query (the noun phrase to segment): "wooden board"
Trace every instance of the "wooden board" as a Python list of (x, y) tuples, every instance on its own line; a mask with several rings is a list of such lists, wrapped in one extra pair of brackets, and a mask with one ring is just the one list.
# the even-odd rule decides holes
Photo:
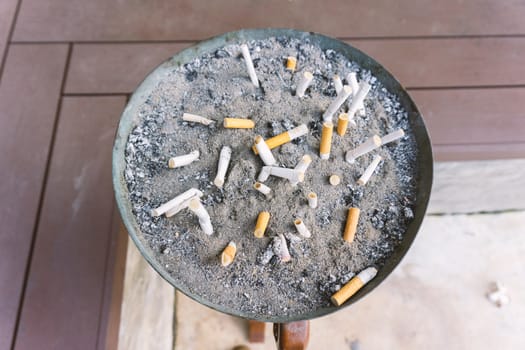
[(0, 349), (6, 349), (10, 347), (15, 327), (37, 215), (50, 148), (62, 81), (68, 50), (67, 45), (13, 45), (10, 49), (0, 87), (0, 224), (2, 228), (0, 235)]
[(28, 281), (26, 295), (23, 305), (15, 349), (93, 349), (97, 347), (101, 309), (103, 301), (105, 277), (109, 248), (114, 226), (113, 217), (113, 193), (111, 179), (111, 152), (115, 128), (125, 101), (125, 97), (83, 97), (79, 98), (64, 98), (48, 178)]
[(283, 1), (279, 0), (240, 2), (236, 0), (214, 1), (158, 1), (153, 3), (148, 1), (64, 0), (23, 0), (14, 36), (15, 40), (26, 41), (42, 40), (46, 41), (177, 40), (195, 40), (242, 28), (294, 28), (325, 33), (329, 35), (343, 37), (373, 37), (479, 35), (511, 35), (525, 33), (525, 2), (519, 1), (514, 2), (485, 0), (473, 1), (448, 1), (444, 3), (431, 0), (412, 1), (408, 0), (395, 1), (381, 0), (372, 2), (339, 0), (327, 2), (308, 0)]

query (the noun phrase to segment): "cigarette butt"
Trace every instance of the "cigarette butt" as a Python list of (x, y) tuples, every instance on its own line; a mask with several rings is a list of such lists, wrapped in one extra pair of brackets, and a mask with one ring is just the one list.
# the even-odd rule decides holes
[(175, 157), (170, 158), (168, 162), (168, 167), (172, 169), (184, 166), (190, 164), (194, 161), (198, 159), (200, 154), (198, 150), (196, 150), (187, 154)]
[(307, 195), (309, 207), (314, 209), (317, 208), (318, 202), (318, 198), (316, 194), (317, 193), (311, 192)]
[[(308, 127), (304, 124), (299, 125), (299, 126), (268, 139), (265, 141), (269, 148), (273, 149), (291, 141), (308, 133)], [(255, 154), (259, 154), (254, 144), (252, 149)]]
[(344, 237), (343, 235), (344, 240), (351, 243), (354, 239), (357, 228), (359, 216), (360, 214), (360, 209), (358, 208), (349, 208), (348, 212), (347, 219), (344, 231)]
[(357, 158), (381, 146), (382, 142), (380, 136), (374, 135), (368, 139), (363, 143), (354, 149), (346, 153), (345, 158), (348, 163), (354, 163), (356, 158)]
[(259, 87), (259, 82), (256, 74), (251, 56), (247, 45), (243, 44), (242, 46), (241, 44), (241, 51), (244, 58), (247, 69), (251, 80), (254, 86)]
[(254, 187), (256, 190), (267, 196), (269, 196), (271, 192), (271, 188), (265, 185), (260, 182), (255, 182)]
[(308, 229), (304, 223), (302, 219), (298, 218), (294, 220), (294, 224), (299, 234), (303, 237), (307, 238), (311, 237), (311, 233)]
[(279, 238), (281, 245), (280, 243), (280, 248), (278, 254), (281, 260), (281, 262), (287, 262), (291, 260), (291, 255), (290, 255), (286, 240), (283, 234), (279, 234), (277, 237)]
[(332, 137), (333, 131), (333, 124), (330, 122), (327, 122), (323, 123), (321, 139), (320, 146), (320, 157), (324, 160), (329, 159), (331, 148)]
[(224, 118), (223, 125), (226, 128), (230, 128), (245, 129), (254, 128), (255, 124), (252, 120), (248, 119), (238, 118)]
[[(305, 154), (297, 164), (294, 169), (304, 174), (305, 174), (312, 160), (311, 156)], [(292, 182), (292, 186), (295, 186), (299, 183), (297, 182)]]
[(300, 81), (298, 82), (296, 90), (296, 96), (300, 97), (300, 98), (304, 97), (306, 90), (310, 85), (313, 80), (313, 74), (307, 71), (303, 73), (303, 74)]
[(332, 295), (331, 300), (334, 305), (339, 306), (341, 305), (351, 297), (366, 284), (375, 277), (377, 273), (377, 269), (373, 267), (368, 267), (362, 271), (341, 288), (339, 291)]
[(333, 78), (334, 87), (336, 91), (337, 94), (339, 94), (343, 88), (343, 84), (340, 77), (338, 75), (334, 75)]
[(188, 208), (198, 217), (198, 221), (201, 228), (207, 235), (213, 234), (213, 228), (209, 214), (204, 207), (200, 201), (199, 197), (195, 197), (188, 202)]
[(355, 115), (358, 110), (363, 110), (362, 114), (364, 115), (365, 114), (363, 104), (363, 102), (371, 88), (371, 86), (367, 83), (363, 81), (359, 84), (359, 89), (356, 94), (355, 94), (347, 112), (349, 116), (350, 119), (353, 119)]
[(335, 174), (334, 174), (329, 177), (329, 182), (332, 186), (336, 186), (340, 184), (340, 180), (341, 181), (339, 176)]
[(352, 94), (352, 90), (350, 86), (346, 85), (345, 85), (341, 91), (327, 108), (323, 115), (323, 121), (327, 122), (328, 121), (332, 121), (332, 117), (337, 110), (341, 107), (348, 97)]
[(264, 212), (260, 212), (257, 219), (255, 228), (254, 232), (254, 236), (258, 238), (262, 238), (263, 237), (270, 219), (270, 213), (266, 211), (262, 211)]
[(270, 149), (263, 138), (259, 135), (258, 134), (255, 138), (255, 146), (261, 159), (265, 165), (275, 165), (277, 162)]
[(379, 163), (382, 159), (382, 157), (378, 155), (376, 155), (373, 160), (371, 164), (366, 168), (364, 173), (362, 175), (357, 181), (358, 184), (364, 186), (369, 180), (372, 175), (376, 169)]
[(225, 267), (231, 264), (234, 260), (236, 253), (237, 247), (236, 249), (236, 245), (232, 240), (223, 251), (221, 255), (221, 265)]
[(223, 146), (220, 152), (218, 165), (217, 174), (214, 180), (214, 184), (221, 189), (224, 184), (225, 180), (225, 177), (231, 158), (232, 149), (228, 146)]
[(397, 140), (403, 137), (405, 134), (403, 130), (404, 129), (398, 129), (386, 135), (381, 138), (381, 141), (383, 145)]
[(343, 136), (345, 135), (348, 125), (349, 120), (348, 115), (347, 113), (341, 113), (338, 118), (337, 131), (338, 135)]
[(199, 123), (205, 125), (209, 125), (215, 122), (214, 121), (207, 118), (201, 116), (188, 113), (184, 113), (182, 118), (184, 121), (191, 122)]
[(286, 65), (286, 69), (291, 70), (293, 72), (294, 72), (296, 68), (297, 60), (295, 57), (289, 56), (287, 59)]
[(186, 201), (196, 196), (201, 198), (204, 194), (199, 190), (195, 188), (191, 188), (175, 197), (169, 201), (156, 208), (151, 211), (151, 215), (157, 217), (179, 206)]

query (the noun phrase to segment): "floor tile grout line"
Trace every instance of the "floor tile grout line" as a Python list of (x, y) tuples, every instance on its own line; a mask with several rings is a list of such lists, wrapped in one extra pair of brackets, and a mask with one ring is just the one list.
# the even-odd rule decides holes
[(19, 12), (21, 7), (22, 0), (18, 0), (17, 3), (13, 17), (13, 21), (9, 30), (5, 48), (4, 47), (4, 51), (0, 60), (0, 83), (2, 80), (3, 74), (7, 58), (8, 53), (14, 32), (18, 17)]
[[(480, 39), (513, 38), (520, 39), (525, 38), (525, 34), (479, 34), (467, 35), (461, 34), (455, 35), (449, 34), (451, 35), (425, 35), (403, 36), (354, 36), (356, 37), (335, 36), (338, 40), (349, 41), (384, 40), (437, 40), (450, 39), (454, 40), (469, 39)], [(135, 40), (131, 39), (115, 40), (72, 40), (68, 41), (60, 40), (19, 40), (10, 42), (13, 44), (54, 44), (74, 42), (76, 44), (148, 44), (171, 43), (175, 44), (179, 43), (183, 44), (186, 43), (190, 44), (211, 38), (216, 35), (212, 34), (202, 38), (185, 39), (147, 40)], [(217, 33), (219, 36), (221, 33)]]
[(69, 68), (72, 52), (73, 44), (69, 43), (60, 89), (60, 93), (51, 135), (51, 139), (48, 146), (48, 154), (42, 183), (40, 196), (38, 202), (38, 206), (29, 249), (28, 256), (20, 298), (11, 348), (13, 350), (15, 349), (20, 323), (27, 287), (36, 240), (36, 236), (38, 231), (44, 202), (46, 195), (46, 191), (49, 174), (51, 166), (52, 158), (54, 151), (56, 138), (63, 101), (62, 94), (64, 90)]

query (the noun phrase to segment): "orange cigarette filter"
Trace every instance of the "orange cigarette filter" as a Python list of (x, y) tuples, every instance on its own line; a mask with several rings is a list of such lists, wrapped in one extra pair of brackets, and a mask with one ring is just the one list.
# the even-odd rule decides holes
[(225, 267), (231, 264), (234, 260), (236, 253), (236, 245), (232, 240), (223, 251), (221, 255), (221, 265)]
[(341, 113), (338, 118), (337, 131), (338, 135), (343, 136), (345, 135), (348, 125), (349, 120), (348, 115), (347, 113)]
[(350, 243), (353, 242), (357, 228), (359, 216), (360, 216), (360, 209), (358, 208), (351, 208), (348, 210), (348, 214), (344, 232), (344, 237), (343, 235), (344, 240)]
[(254, 128), (255, 124), (253, 120), (241, 118), (224, 118), (223, 124), (225, 128), (241, 128), (243, 129)]
[(257, 219), (255, 228), (254, 232), (254, 236), (258, 238), (262, 238), (264, 235), (266, 229), (269, 222), (270, 217), (270, 213), (266, 211), (262, 211), (264, 212), (260, 212)]
[(330, 155), (332, 138), (333, 130), (333, 124), (330, 122), (324, 122), (323, 125), (321, 137), (320, 148), (320, 155), (321, 159), (328, 159)]
[(287, 69), (292, 71), (293, 72), (295, 71), (296, 67), (297, 61), (296, 57), (293, 57), (291, 56), (287, 58), (286, 67)]
[[(285, 132), (268, 139), (265, 141), (269, 148), (273, 149), (291, 141), (291, 140), (290, 136), (288, 132)], [(252, 149), (256, 155), (259, 152), (257, 151), (255, 146), (253, 146)]]
[(362, 271), (356, 276), (354, 277), (338, 291), (332, 295), (331, 300), (334, 305), (339, 306), (341, 305), (358, 291), (366, 284), (375, 277), (377, 273), (377, 269), (373, 267), (368, 267)]

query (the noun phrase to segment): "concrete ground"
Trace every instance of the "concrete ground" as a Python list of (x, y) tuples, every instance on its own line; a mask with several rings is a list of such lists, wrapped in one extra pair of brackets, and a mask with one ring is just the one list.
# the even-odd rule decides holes
[[(364, 299), (348, 308), (311, 322), (311, 339), (309, 349), (460, 349), (514, 349), (525, 348), (525, 339), (522, 332), (525, 328), (525, 236), (525, 211), (519, 210), (519, 195), (525, 188), (521, 187), (522, 176), (515, 176), (510, 170), (522, 165), (514, 161), (487, 164), (471, 163), (456, 167), (447, 162), (444, 169), (447, 173), (466, 174), (464, 178), (455, 176), (445, 181), (439, 165), (436, 170), (436, 186), (430, 211), (412, 247), (400, 265), (386, 281)], [(247, 322), (205, 308), (179, 293), (175, 296), (175, 314), (173, 314), (173, 289), (163, 281), (144, 263), (138, 264), (132, 261), (144, 261), (131, 246), (128, 255), (128, 267), (127, 271), (120, 340), (120, 349), (170, 349), (173, 343), (176, 350), (209, 349), (231, 349), (234, 345), (247, 344)], [(507, 287), (510, 303), (500, 308), (491, 303), (486, 296), (491, 283), (499, 280)], [(250, 345), (253, 350), (276, 349), (268, 324), (266, 343)], [(477, 213), (457, 214), (469, 210), (460, 204), (471, 203)], [(499, 187), (492, 186), (493, 173), (501, 174)], [(489, 169), (487, 180), (477, 168)], [(480, 183), (476, 186), (471, 176), (474, 172)], [(497, 189), (498, 195), (490, 196), (490, 192)]]

